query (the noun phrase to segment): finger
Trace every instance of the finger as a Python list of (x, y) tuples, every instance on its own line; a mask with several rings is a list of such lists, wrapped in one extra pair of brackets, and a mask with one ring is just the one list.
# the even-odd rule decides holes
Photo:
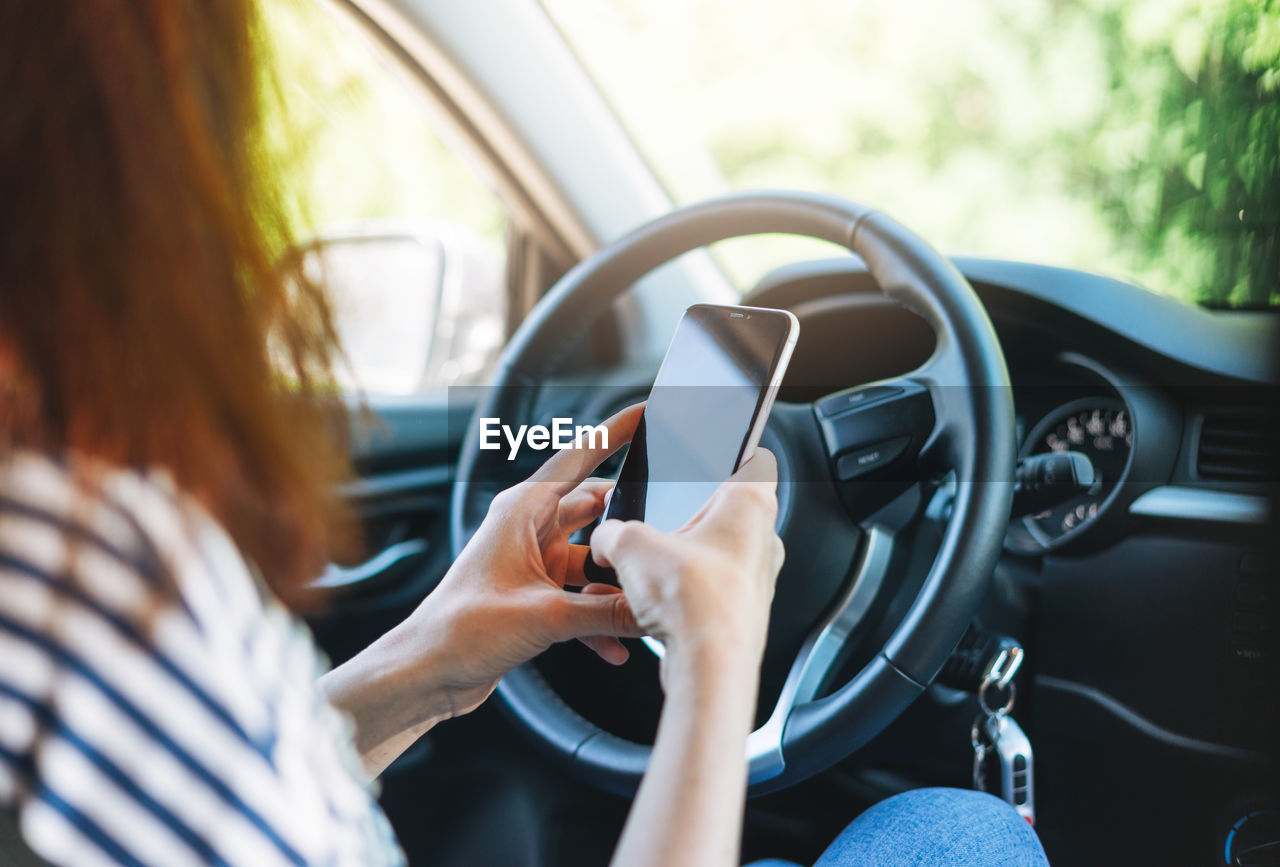
[(607, 436), (595, 436), (595, 446), (591, 447), (585, 439), (580, 439), (573, 447), (558, 451), (530, 477), (529, 482), (549, 483), (556, 496), (562, 497), (574, 489), (584, 480), (607, 458), (632, 439), (643, 413), (644, 404), (637, 404), (618, 412), (603, 423)]
[(590, 586), (585, 574), (586, 560), (591, 554), (590, 547), (583, 545), (569, 544), (567, 550), (567, 555), (562, 584), (569, 585), (585, 585)]
[(762, 493), (776, 500), (777, 466), (775, 457), (769, 449), (757, 448), (752, 456), (724, 483), (714, 493), (678, 532), (688, 531), (703, 520), (712, 507), (721, 491), (732, 483), (736, 485), (745, 483), (764, 487)]
[[(616, 637), (599, 635), (597, 636), (582, 636), (579, 640), (592, 650), (606, 662), (615, 666), (624, 664), (629, 658), (629, 651)], [(611, 585), (599, 583), (589, 583), (580, 591), (584, 595), (598, 595), (605, 596), (621, 593), (621, 589)]]
[(604, 661), (615, 666), (620, 666), (629, 660), (629, 651), (617, 638), (606, 636), (586, 636), (578, 639), (585, 645), (593, 651)]
[(692, 523), (684, 529), (690, 532), (714, 531), (742, 541), (757, 539), (773, 531), (777, 516), (777, 505), (776, 494), (771, 489), (759, 486), (737, 485), (726, 483), (713, 497), (696, 524)]
[(638, 521), (624, 521), (610, 519), (601, 523), (591, 535), (590, 547), (594, 561), (601, 566), (614, 567), (619, 559), (639, 553), (652, 557), (660, 556), (665, 549), (667, 539), (661, 532)]
[(560, 593), (560, 613), (556, 626), (559, 633), (556, 639), (561, 641), (592, 636), (623, 637), (639, 637), (642, 633), (623, 593), (593, 590), (579, 593)]
[(772, 468), (767, 466), (742, 479), (736, 474), (719, 489), (696, 518), (683, 528), (681, 532), (709, 532), (729, 538), (731, 546), (747, 546), (772, 535), (777, 518), (778, 502)]
[(558, 509), (557, 522), (561, 530), (567, 533), (572, 533), (588, 524), (603, 513), (606, 495), (615, 483), (607, 479), (589, 478), (562, 499)]
[(620, 588), (613, 585), (597, 582), (593, 582), (585, 585), (580, 592), (586, 595), (615, 595), (622, 592)]
[(778, 467), (776, 456), (769, 450), (758, 446), (751, 457), (730, 477), (730, 481), (737, 482), (748, 482), (764, 484), (770, 486), (775, 489), (778, 481)]

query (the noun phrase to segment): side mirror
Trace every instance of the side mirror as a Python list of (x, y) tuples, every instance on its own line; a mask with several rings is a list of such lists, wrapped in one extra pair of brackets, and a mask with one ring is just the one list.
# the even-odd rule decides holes
[(481, 381), (488, 373), (505, 339), (504, 255), (497, 245), (464, 226), (448, 222), (375, 220), (329, 228), (303, 248), (303, 266), (308, 276), (326, 286), (333, 305), (336, 328), (349, 364), (339, 365), (336, 374), (342, 386), (375, 394), (410, 395)]

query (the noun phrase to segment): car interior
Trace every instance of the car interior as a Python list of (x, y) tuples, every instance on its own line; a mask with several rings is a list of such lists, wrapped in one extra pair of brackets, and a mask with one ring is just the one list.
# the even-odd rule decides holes
[[(1202, 851), (1205, 864), (1236, 821), (1272, 803), (1276, 676), (1269, 646), (1271, 537), (1266, 523), (1269, 488), (1261, 469), (1276, 408), (1257, 362), (1270, 335), (1247, 321), (1228, 323), (1101, 278), (1025, 265), (973, 260), (958, 263), (994, 322), (1011, 373), (1021, 456), (1051, 452), (1053, 436), (1068, 437), (1077, 425), (1096, 443), (1127, 419), (1133, 432), (1118, 477), (1047, 511), (1010, 520), (990, 583), (973, 618), (974, 629), (1014, 638), (1028, 651), (1016, 713), (1034, 739), (1038, 829), (1052, 858), (1062, 863), (1182, 863), (1187, 851)], [(465, 719), (442, 725), (386, 773), (382, 798), (409, 852), (450, 853), (437, 863), (604, 863), (618, 834), (629, 801), (574, 778), (547, 747), (520, 737), (518, 711), (498, 700)], [(463, 446), (465, 409), (447, 405), (415, 419), (408, 410), (386, 424), (398, 442), (360, 457), (365, 474), (351, 492), (365, 521), (422, 540), (370, 578), (336, 590), (335, 602), (312, 619), (319, 639), (335, 660), (350, 656), (407, 613), (450, 564), (451, 461)], [(749, 801), (744, 854), (812, 858), (852, 815), (882, 797), (915, 785), (968, 785), (971, 755), (967, 729), (978, 708), (974, 689), (935, 683), (870, 743), (805, 782)], [(934, 351), (935, 336), (917, 315), (884, 298), (866, 269), (851, 258), (804, 263), (772, 273), (745, 302), (792, 309), (801, 319), (804, 338), (779, 400), (808, 407), (814, 397), (892, 379), (921, 365)], [(654, 659), (637, 641), (629, 664), (614, 672), (577, 646), (559, 646), (535, 663), (569, 707), (618, 736), (651, 741), (661, 698)], [(852, 637), (865, 658), (920, 586), (948, 521), (948, 482), (933, 481), (897, 495), (902, 530), (864, 635)], [(1090, 292), (1126, 293), (1133, 310), (1125, 328), (1087, 315)], [(631, 386), (550, 390), (558, 397), (608, 394), (620, 406), (646, 394), (642, 372)], [(790, 545), (786, 580), (802, 586), (809, 553)], [(820, 535), (806, 544), (848, 561), (852, 553)], [(780, 582), (776, 607), (809, 601)], [(785, 670), (762, 687), (762, 710), (779, 688)], [(1161, 341), (1174, 328), (1201, 335), (1193, 342)], [(890, 464), (877, 470), (895, 490), (904, 476)], [(836, 683), (861, 668), (855, 647)], [(608, 383), (623, 375), (605, 363), (597, 374)], [(824, 610), (820, 602), (807, 612), (807, 630)], [(1180, 346), (1217, 349), (1198, 358)], [(786, 457), (777, 434), (764, 440)], [(589, 412), (561, 403), (554, 412)], [(1102, 419), (1106, 432), (1088, 433)]]
[[(779, 529), (788, 553), (778, 584), (753, 739), (742, 857), (812, 861), (847, 822), (876, 801), (913, 787), (973, 787), (974, 735), (984, 703), (1004, 702), (1035, 752), (1012, 772), (1053, 864), (1280, 864), (1276, 634), (1277, 320), (1274, 310), (1203, 308), (1089, 271), (982, 256), (943, 256), (908, 226), (860, 203), (858, 189), (746, 191), (675, 208), (608, 104), (538, 3), (343, 0), (334, 4), (348, 32), (376, 47), (438, 114), (508, 207), (505, 265), (476, 245), (417, 224), (327, 234), (331, 246), (401, 238), (426, 258), (388, 268), (388, 280), (419, 272), (428, 312), (454, 324), (452, 348), (415, 355), (428, 386), (400, 396), (352, 395), (354, 478), (342, 491), (363, 524), (366, 560), (333, 565), (316, 584), (309, 625), (334, 664), (349, 658), (407, 615), (438, 583), (498, 489), (529, 475), (541, 457), (489, 461), (476, 448), (475, 416), (535, 421), (564, 415), (591, 424), (646, 395), (675, 322), (688, 305), (711, 300), (790, 310), (802, 333), (763, 442), (779, 456)], [(645, 761), (662, 702), (656, 656), (638, 639), (625, 666), (614, 670), (578, 644), (560, 645), (510, 675), (479, 711), (436, 727), (382, 775), (380, 799), (412, 864), (592, 865), (608, 863)], [(811, 236), (844, 249), (775, 266), (738, 296), (704, 247), (729, 238), (779, 233)], [(492, 354), (465, 345), (492, 309), (503, 309)], [(1021, 663), (1002, 683), (983, 683), (1000, 651)], [(498, 281), (497, 300), (472, 287), (479, 273)]]

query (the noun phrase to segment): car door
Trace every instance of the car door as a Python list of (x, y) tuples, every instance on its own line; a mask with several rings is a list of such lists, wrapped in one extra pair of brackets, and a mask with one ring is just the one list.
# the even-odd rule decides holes
[(507, 302), (514, 292), (527, 292), (526, 281), (509, 279), (509, 273), (529, 274), (529, 268), (512, 268), (511, 244), (527, 245), (527, 234), (512, 219), (501, 197), (476, 172), (477, 156), (464, 150), (443, 112), (433, 112), (428, 92), (342, 5), (293, 3), (271, 0), (264, 10), (282, 100), (273, 122), (288, 191), (298, 204), (300, 248), (309, 275), (325, 284), (331, 299), (343, 352), (334, 369), (350, 417), (350, 446), (354, 477), (340, 488), (363, 539), (358, 556), (329, 566), (312, 587), (313, 605), (307, 616), (319, 642), (335, 664), (352, 655), (405, 616), (436, 585), (449, 564), (448, 507), (453, 462), (469, 416), (469, 390), (454, 387), (483, 382), (520, 310)]

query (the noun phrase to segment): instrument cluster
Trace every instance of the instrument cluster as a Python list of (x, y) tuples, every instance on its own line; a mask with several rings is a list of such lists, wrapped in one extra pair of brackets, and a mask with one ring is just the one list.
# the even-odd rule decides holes
[(1080, 534), (1105, 511), (1114, 492), (1124, 477), (1129, 464), (1133, 440), (1133, 425), (1129, 409), (1123, 401), (1114, 397), (1085, 397), (1060, 406), (1043, 417), (1024, 439), (1019, 457), (1054, 452), (1074, 451), (1085, 454), (1093, 465), (1094, 482), (1087, 490), (1063, 502), (1035, 514), (1025, 516), (1020, 520), (1028, 535), (1043, 548), (1056, 547), (1063, 542)]

